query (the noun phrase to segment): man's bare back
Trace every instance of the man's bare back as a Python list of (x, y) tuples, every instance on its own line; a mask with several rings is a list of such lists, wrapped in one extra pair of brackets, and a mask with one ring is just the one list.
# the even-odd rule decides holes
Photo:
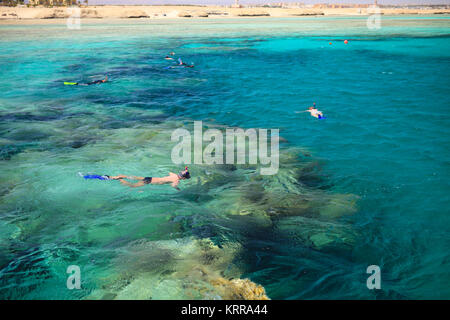
[[(185, 170), (180, 172), (180, 174), (176, 174), (171, 172), (170, 171), (168, 176), (162, 177), (143, 177), (131, 176), (121, 175), (110, 177), (111, 180), (118, 180), (124, 185), (131, 187), (139, 187), (143, 186), (147, 184), (169, 184), (176, 189), (179, 190), (178, 185), (181, 180), (189, 179), (190, 175), (187, 166)], [(139, 180), (135, 183), (131, 183), (123, 179), (134, 180)]]

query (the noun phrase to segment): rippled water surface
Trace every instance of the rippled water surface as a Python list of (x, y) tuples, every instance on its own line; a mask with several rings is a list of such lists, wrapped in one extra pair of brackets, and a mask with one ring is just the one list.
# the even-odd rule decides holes
[[(367, 30), (365, 18), (321, 18), (231, 20), (108, 21), (83, 23), (81, 30), (67, 30), (63, 24), (35, 25), (0, 25), (0, 297), (4, 299), (142, 299), (227, 298), (216, 279), (248, 279), (263, 287), (271, 299), (395, 299), (450, 298), (449, 138), (450, 118), (450, 20), (446, 17), (383, 17), (381, 30)], [(116, 182), (82, 180), (77, 172), (158, 176), (181, 170), (170, 161), (171, 131), (182, 126), (191, 128), (193, 120), (202, 120), (207, 127), (279, 128), (282, 139), (280, 172), (274, 177), (261, 177), (255, 167), (191, 165), (192, 179), (181, 184), (181, 193), (162, 185), (130, 190)], [(66, 290), (66, 267), (79, 264), (82, 275), (82, 290)], [(371, 291), (366, 288), (366, 267), (379, 264), (382, 274), (382, 289)], [(166, 69), (170, 63), (162, 58), (171, 51), (196, 67), (192, 69)], [(63, 86), (64, 81), (90, 81), (102, 78), (107, 73), (111, 81), (97, 86)], [(306, 109), (314, 101), (328, 118), (320, 121), (297, 111)]]

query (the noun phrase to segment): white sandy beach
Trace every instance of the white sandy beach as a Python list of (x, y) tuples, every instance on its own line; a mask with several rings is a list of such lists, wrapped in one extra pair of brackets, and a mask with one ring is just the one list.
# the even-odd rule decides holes
[[(183, 19), (194, 18), (215, 19), (235, 17), (243, 18), (254, 17), (285, 17), (308, 16), (326, 16), (341, 15), (345, 16), (374, 14), (370, 8), (322, 8), (318, 9), (308, 8), (234, 8), (219, 6), (132, 6), (128, 5), (124, 6), (86, 6), (79, 8), (79, 13), (81, 18), (95, 19), (169, 19), (178, 18)], [(65, 19), (76, 13), (71, 8), (61, 7), (48, 8), (44, 7), (8, 7), (0, 6), (0, 21), (8, 23), (17, 23), (22, 20), (40, 20)], [(433, 15), (450, 14), (450, 9), (415, 9), (393, 8), (381, 8), (381, 14), (386, 15)]]

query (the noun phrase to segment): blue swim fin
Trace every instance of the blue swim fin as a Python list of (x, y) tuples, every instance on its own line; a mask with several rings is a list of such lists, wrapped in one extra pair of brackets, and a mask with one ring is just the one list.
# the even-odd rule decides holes
[(107, 175), (84, 175), (80, 173), (78, 174), (85, 179), (93, 179), (106, 180), (110, 180), (110, 177)]

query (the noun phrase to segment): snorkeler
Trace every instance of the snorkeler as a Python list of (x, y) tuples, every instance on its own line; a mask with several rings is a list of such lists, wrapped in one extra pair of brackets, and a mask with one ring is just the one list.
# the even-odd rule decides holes
[[(82, 175), (80, 172), (79, 175), (86, 179), (112, 180), (118, 180), (124, 185), (131, 187), (138, 187), (143, 186), (147, 184), (171, 184), (171, 186), (180, 191), (181, 190), (177, 187), (180, 181), (181, 180), (190, 179), (190, 174), (187, 167), (185, 167), (185, 170), (177, 174), (170, 172), (168, 176), (162, 177), (141, 177), (121, 175), (116, 176), (100, 175)], [(123, 179), (135, 180), (139, 181), (135, 183), (131, 183)]]
[[(174, 60), (174, 59), (168, 55), (166, 55), (164, 59), (167, 60)], [(176, 54), (174, 52), (170, 52), (170, 55), (172, 56)]]
[(315, 117), (319, 119), (324, 118), (323, 115), (323, 113), (316, 108), (314, 103), (314, 106), (310, 107), (309, 108), (309, 109), (305, 111), (310, 112), (311, 116)]
[(308, 112), (312, 115), (311, 116), (315, 117), (319, 119), (326, 119), (323, 115), (323, 113), (316, 108), (316, 105), (314, 101), (313, 106), (309, 107), (309, 109), (305, 111), (300, 111), (296, 113), (304, 112)]
[(86, 83), (68, 82), (64, 82), (65, 85), (76, 85), (87, 86), (95, 84), (99, 84), (104, 83), (108, 81), (108, 77), (106, 74), (105, 79), (101, 80), (97, 80), (90, 82)]
[(193, 64), (189, 65), (182, 61), (180, 57), (179, 60), (178, 58), (179, 64), (177, 65), (181, 66), (190, 67), (188, 68), (193, 68), (194, 66)]
[(106, 74), (105, 79), (101, 80), (98, 80), (87, 83), (87, 85), (98, 84), (104, 83), (108, 81), (108, 77)]

